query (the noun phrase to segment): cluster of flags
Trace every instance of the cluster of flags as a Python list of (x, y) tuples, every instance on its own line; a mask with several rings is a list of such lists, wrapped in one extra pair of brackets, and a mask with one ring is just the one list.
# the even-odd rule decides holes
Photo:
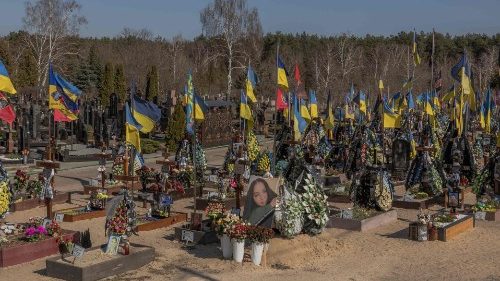
[(9, 102), (7, 97), (4, 93), (10, 94), (11, 95), (15, 95), (17, 92), (13, 85), (6, 68), (2, 61), (0, 59), (0, 119), (10, 124), (15, 120), (16, 116), (15, 112), (12, 105)]

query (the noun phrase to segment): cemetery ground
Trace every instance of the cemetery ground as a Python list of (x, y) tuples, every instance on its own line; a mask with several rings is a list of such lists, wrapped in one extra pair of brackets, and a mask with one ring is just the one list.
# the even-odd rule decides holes
[[(408, 240), (407, 234), (408, 223), (416, 217), (418, 210), (397, 209), (398, 215), (397, 222), (364, 233), (335, 229), (327, 229), (319, 236), (301, 235), (293, 239), (276, 238), (271, 241), (267, 265), (258, 267), (246, 261), (243, 265), (221, 259), (219, 244), (200, 245), (190, 248), (173, 239), (173, 228), (165, 228), (141, 233), (137, 236), (130, 237), (132, 242), (155, 247), (157, 257), (153, 262), (137, 270), (113, 277), (108, 280), (367, 280), (500, 280), (500, 268), (497, 261), (500, 256), (500, 222), (476, 221), (476, 228), (461, 234), (449, 242), (438, 241), (422, 243)], [(56, 190), (67, 191), (81, 191), (84, 180), (97, 175), (97, 166), (94, 161), (85, 163), (62, 163), (62, 168), (56, 176)], [(39, 259), (28, 263), (0, 269), (0, 280), (55, 280), (44, 275), (45, 269), (45, 259)], [(62, 228), (83, 231), (89, 228), (94, 246), (105, 243), (104, 226), (105, 218), (96, 218), (89, 220), (70, 223), (62, 222)], [(32, 216), (44, 216), (46, 208), (40, 207), (35, 209), (9, 214), (9, 221), (22, 221)], [(227, 148), (207, 149), (208, 166), (221, 165)], [(193, 198), (178, 200), (173, 207), (174, 211), (192, 212)], [(72, 204), (56, 204), (53, 209), (58, 210), (85, 204), (86, 200), (80, 195), (74, 194)], [(159, 168), (154, 161), (160, 158), (161, 153), (146, 156), (146, 164), (155, 168)], [(470, 193), (466, 195), (466, 203), (474, 203), (474, 195)], [(142, 204), (138, 203), (138, 213), (145, 213)], [(436, 205), (430, 209), (436, 211), (443, 207)], [(344, 207), (348, 204), (332, 203), (338, 207)], [(265, 144), (272, 147), (272, 141)], [(398, 193), (403, 188), (398, 186)]]

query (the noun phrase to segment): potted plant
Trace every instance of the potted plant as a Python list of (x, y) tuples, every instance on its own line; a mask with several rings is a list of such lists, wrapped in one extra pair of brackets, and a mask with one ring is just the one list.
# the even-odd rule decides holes
[(247, 238), (248, 230), (248, 224), (242, 221), (239, 221), (239, 222), (235, 224), (231, 227), (229, 231), (229, 235), (232, 240), (233, 250), (233, 260), (240, 263), (243, 261), (244, 251), (245, 239)]
[(257, 226), (249, 226), (247, 231), (248, 239), (252, 244), (251, 249), (252, 249), (251, 253), (251, 257), (252, 261), (255, 265), (260, 265), (264, 248), (268, 244), (270, 239), (273, 237), (274, 233), (273, 229)]
[(231, 241), (229, 234), (230, 229), (236, 224), (240, 222), (240, 218), (236, 215), (232, 214), (227, 214), (226, 216), (222, 217), (215, 221), (214, 226), (215, 226), (215, 230), (221, 242), (221, 246), (223, 254), (223, 258), (228, 259), (232, 257), (233, 251)]

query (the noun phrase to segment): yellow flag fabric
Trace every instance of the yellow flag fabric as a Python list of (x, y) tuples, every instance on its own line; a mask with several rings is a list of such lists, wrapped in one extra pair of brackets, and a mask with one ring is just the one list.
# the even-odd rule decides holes
[(384, 128), (400, 128), (401, 126), (401, 116), (398, 114), (393, 112), (388, 106), (386, 101), (384, 101), (383, 104), (383, 122)]
[(277, 66), (277, 84), (286, 91), (288, 91), (289, 87), (288, 88), (287, 72), (284, 63), (280, 60), (282, 59), (278, 57)]
[(127, 123), (125, 124), (126, 132), (126, 142), (134, 146), (137, 150), (137, 151), (141, 152), (140, 137), (139, 132), (136, 127), (133, 126)]

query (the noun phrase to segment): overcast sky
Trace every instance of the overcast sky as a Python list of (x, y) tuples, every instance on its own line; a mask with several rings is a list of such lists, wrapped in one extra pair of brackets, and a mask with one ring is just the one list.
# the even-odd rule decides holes
[[(269, 32), (314, 33), (322, 35), (331, 35), (347, 32), (362, 36), (366, 34), (385, 35), (396, 34), (400, 31), (422, 30), (428, 32), (434, 27), (438, 32), (454, 34), (479, 33), (493, 34), (500, 33), (500, 0), (346, 0), (248, 0), (249, 7), (258, 7), (264, 32)], [(126, 27), (137, 29), (147, 28), (157, 35), (168, 38), (180, 34), (189, 39), (201, 34), (199, 12), (211, 1), (201, 0), (80, 0), (83, 15), (87, 18), (88, 24), (81, 29), (81, 36), (100, 37), (104, 36), (113, 37), (117, 35)], [(24, 12), (25, 0), (0, 0), (2, 11), (0, 19), (0, 36), (21, 29)]]

